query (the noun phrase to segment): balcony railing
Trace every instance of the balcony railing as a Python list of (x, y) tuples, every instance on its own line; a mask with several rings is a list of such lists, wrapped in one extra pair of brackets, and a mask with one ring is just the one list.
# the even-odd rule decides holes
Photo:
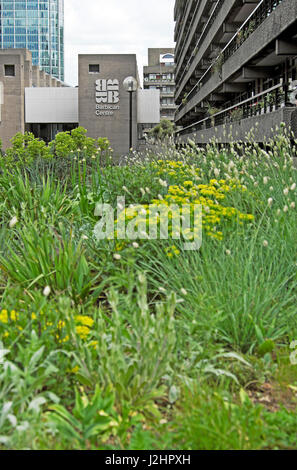
[(182, 45), (178, 45), (178, 47), (176, 47), (176, 49), (175, 53), (176, 57), (179, 57), (180, 53), (180, 51), (183, 51), (187, 40), (188, 40), (189, 32), (191, 31), (193, 24), (194, 21), (198, 12), (198, 10), (200, 7), (200, 2), (198, 1), (194, 12), (188, 28), (187, 27), (187, 31), (185, 31), (185, 36)]
[(160, 79), (156, 80), (150, 80), (144, 81), (144, 85), (156, 85), (165, 84), (175, 85), (175, 81), (174, 80), (166, 79)]
[(275, 111), (283, 107), (285, 107), (288, 101), (288, 86), (281, 83), (272, 87), (239, 103), (218, 112), (189, 126), (188, 126), (177, 132), (177, 135), (185, 135), (190, 133), (194, 133), (201, 130), (226, 124), (230, 124), (238, 121), (258, 115), (267, 114)]
[[(219, 68), (220, 69), (227, 60), (250, 36), (277, 7), (284, 0), (262, 0), (236, 33), (210, 66), (185, 98), (188, 102), (202, 87), (209, 79), (215, 68)], [(179, 110), (186, 104), (183, 102), (179, 105), (178, 110)]]
[(225, 0), (218, 0), (217, 3), (214, 8), (211, 15), (208, 20), (203, 30), (195, 47), (184, 69), (183, 73), (180, 78), (179, 76), (178, 79), (178, 83), (180, 83), (181, 82), (188, 71), (199, 47), (203, 42), (208, 33), (216, 19), (222, 7)]
[(161, 103), (161, 107), (164, 108), (176, 108), (176, 105), (173, 103)]

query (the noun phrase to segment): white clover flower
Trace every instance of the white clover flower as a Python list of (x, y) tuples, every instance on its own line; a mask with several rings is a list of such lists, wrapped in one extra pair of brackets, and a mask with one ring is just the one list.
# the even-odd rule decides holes
[(148, 194), (150, 194), (151, 191), (150, 190), (147, 186), (145, 189)]
[(161, 179), (159, 179), (159, 182), (162, 187), (167, 187), (168, 186), (167, 182)]
[(139, 248), (139, 244), (137, 242), (133, 242), (132, 245), (135, 249)]
[(274, 191), (274, 187), (272, 186), (269, 188), (271, 192)]
[(140, 189), (142, 196), (145, 196), (146, 193), (144, 189), (142, 188), (140, 188)]
[(43, 291), (43, 295), (46, 297), (47, 297), (49, 296), (51, 292), (51, 288), (48, 286), (46, 286)]
[(268, 183), (268, 177), (264, 177), (263, 180), (264, 185), (267, 185)]
[(169, 422), (165, 419), (161, 419), (159, 423), (159, 424), (163, 425), (161, 424), (166, 424)]
[(269, 242), (266, 240), (263, 241), (263, 245), (266, 249), (269, 245)]
[(166, 289), (162, 287), (159, 287), (159, 291), (163, 293), (166, 293)]
[(187, 293), (186, 289), (182, 288), (181, 290), (181, 294), (185, 296), (187, 296), (188, 293)]
[(273, 200), (274, 199), (270, 198), (269, 197), (268, 202), (269, 207), (271, 207), (273, 204)]
[(229, 256), (231, 256), (231, 252), (228, 248), (226, 251), (226, 255)]
[(121, 255), (119, 254), (114, 254), (113, 257), (115, 260), (121, 260)]
[(18, 220), (16, 216), (15, 216), (10, 220), (9, 225), (9, 227), (12, 228), (18, 223)]
[(287, 213), (289, 209), (287, 205), (286, 204), (283, 210), (285, 214), (286, 213)]
[(296, 205), (295, 202), (293, 202), (290, 204), (290, 208), (292, 209), (295, 209)]
[(88, 237), (85, 235), (83, 235), (82, 238), (82, 240), (88, 240)]
[(285, 196), (288, 196), (289, 192), (289, 189), (287, 188), (285, 188), (283, 192)]
[(295, 183), (291, 186), (290, 190), (291, 188), (291, 191), (294, 191), (296, 188), (296, 183)]

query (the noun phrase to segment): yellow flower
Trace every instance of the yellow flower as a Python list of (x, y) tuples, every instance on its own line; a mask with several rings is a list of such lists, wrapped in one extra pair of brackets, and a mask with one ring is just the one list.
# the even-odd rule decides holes
[(79, 323), (84, 326), (91, 327), (92, 327), (94, 323), (94, 319), (88, 316), (78, 315), (75, 318), (76, 323)]
[(18, 317), (17, 311), (16, 313), (15, 310), (12, 310), (10, 313), (10, 317), (12, 321), (16, 321)]
[(76, 328), (76, 332), (80, 337), (81, 339), (86, 340), (88, 335), (90, 334), (90, 329), (88, 327), (84, 326), (77, 326)]
[(4, 323), (8, 323), (8, 314), (7, 310), (5, 310), (3, 309), (0, 314), (0, 322)]
[(63, 329), (65, 326), (67, 324), (63, 321), (59, 321), (57, 327), (58, 325), (58, 329)]

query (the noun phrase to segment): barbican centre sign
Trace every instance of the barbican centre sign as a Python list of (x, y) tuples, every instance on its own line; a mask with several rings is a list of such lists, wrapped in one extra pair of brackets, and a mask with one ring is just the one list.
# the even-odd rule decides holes
[(114, 115), (114, 112), (120, 110), (120, 105), (118, 104), (120, 101), (119, 84), (119, 80), (115, 79), (100, 79), (95, 81), (96, 91), (95, 95), (96, 105), (96, 115), (101, 117)]

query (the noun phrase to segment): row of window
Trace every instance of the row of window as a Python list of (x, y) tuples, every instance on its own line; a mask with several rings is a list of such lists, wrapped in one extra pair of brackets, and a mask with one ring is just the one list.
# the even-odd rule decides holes
[(35, 26), (42, 27), (46, 27), (48, 28), (49, 23), (49, 19), (47, 18), (40, 18), (36, 19), (24, 18), (19, 19), (9, 18), (3, 19), (2, 17), (1, 23), (2, 27), (8, 26), (13, 27), (37, 27)]
[(174, 98), (161, 98), (161, 105), (174, 105), (175, 103)]
[[(15, 77), (16, 73), (14, 64), (5, 64), (4, 67), (4, 76), (7, 77)], [(54, 74), (58, 74), (59, 69), (57, 65), (56, 65), (51, 68), (51, 73)], [(46, 73), (50, 73), (50, 68), (48, 67), (44, 67), (43, 69)], [(62, 66), (62, 71), (64, 71), (64, 69)]]
[(13, 10), (32, 10), (36, 11), (41, 10), (46, 11), (51, 10), (58, 10), (58, 6), (54, 3), (52, 2), (49, 9), (49, 2), (39, 2), (41, 3), (27, 1), (27, 3), (23, 1), (24, 2), (18, 2), (12, 3), (11, 0), (9, 1), (2, 0), (2, 4), (1, 6), (2, 10), (6, 11)]
[(164, 87), (150, 85), (148, 88), (151, 89), (159, 89), (161, 93), (166, 93), (171, 94), (169, 93), (174, 93), (175, 89), (175, 87), (165, 86), (166, 87), (162, 86)]
[(175, 77), (174, 74), (170, 73), (166, 74), (157, 74), (151, 73), (147, 75), (146, 75), (144, 79), (146, 81), (151, 81), (149, 80), (155, 81), (157, 80), (170, 81), (174, 80)]

